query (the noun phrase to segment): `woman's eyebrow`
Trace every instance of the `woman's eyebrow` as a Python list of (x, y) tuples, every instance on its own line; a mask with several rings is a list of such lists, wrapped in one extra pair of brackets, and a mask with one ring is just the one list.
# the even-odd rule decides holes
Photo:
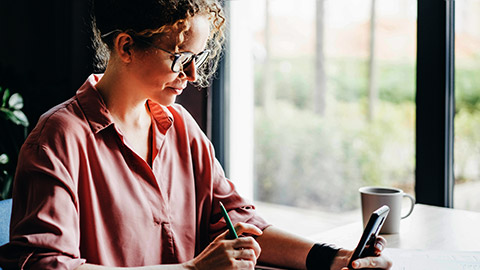
[(179, 53), (185, 53), (196, 54), (192, 51), (184, 50), (182, 51), (177, 52)]
[(185, 48), (179, 47), (178, 49), (180, 50), (176, 53), (187, 53), (196, 54), (196, 53), (190, 50), (186, 50)]
[(200, 52), (195, 53), (194, 51), (188, 50), (185, 48), (180, 46), (180, 47), (177, 48), (179, 49), (178, 53), (187, 53), (198, 54), (206, 50), (207, 48), (207, 46), (206, 46), (199, 51)]

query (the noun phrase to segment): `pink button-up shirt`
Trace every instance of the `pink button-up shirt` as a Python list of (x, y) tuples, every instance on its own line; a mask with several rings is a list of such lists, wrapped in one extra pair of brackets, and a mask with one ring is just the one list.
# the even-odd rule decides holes
[(225, 229), (218, 202), (224, 203), (233, 222), (244, 221), (255, 225), (263, 230), (268, 224), (255, 214), (254, 207), (236, 192), (233, 184), (225, 178), (223, 170), (215, 158), (212, 145), (188, 112), (179, 105), (164, 107), (149, 101), (154, 127), (154, 157), (151, 167), (128, 146), (121, 133), (116, 127), (95, 86), (99, 79), (100, 75), (91, 75), (73, 98), (55, 107), (43, 115), (23, 146), (21, 151), (14, 185), (10, 243), (0, 248), (0, 265), (5, 268), (60, 269), (73, 269), (85, 262), (111, 266), (135, 266), (178, 263), (192, 259), (217, 235)]

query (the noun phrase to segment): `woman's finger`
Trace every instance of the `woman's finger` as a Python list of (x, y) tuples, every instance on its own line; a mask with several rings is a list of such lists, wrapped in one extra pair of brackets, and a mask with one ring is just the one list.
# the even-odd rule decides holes
[(374, 255), (376, 256), (380, 256), (381, 252), (385, 249), (387, 243), (386, 239), (381, 236), (378, 236), (376, 239), (374, 249)]
[(381, 244), (384, 248), (386, 246), (387, 242), (387, 241), (384, 237), (380, 236), (377, 236), (376, 241), (377, 244)]
[(368, 268), (389, 269), (390, 269), (392, 265), (392, 261), (388, 258), (384, 256), (381, 256), (377, 257), (369, 257), (361, 258), (356, 260), (352, 263), (352, 267), (355, 269)]
[(261, 230), (257, 227), (251, 224), (240, 222), (234, 225), (237, 235), (248, 234), (250, 234), (258, 236), (263, 234), (263, 231)]
[(234, 250), (234, 258), (238, 260), (246, 260), (253, 261), (256, 265), (257, 257), (255, 253), (254, 250), (250, 249), (237, 249), (239, 250)]
[(261, 248), (257, 241), (252, 237), (242, 237), (233, 241), (233, 248), (236, 249), (249, 249), (253, 250), (254, 253), (257, 258), (259, 256), (261, 252)]
[(252, 261), (246, 260), (239, 260), (235, 262), (234, 268), (237, 269), (254, 269), (256, 264), (257, 263)]
[[(240, 236), (243, 234), (248, 234), (258, 236), (264, 233), (257, 227), (253, 225), (245, 223), (239, 222), (234, 225), (235, 230), (238, 236)], [(227, 229), (216, 238), (219, 240), (229, 239), (230, 231)]]
[(214, 241), (217, 240), (215, 241), (223, 240), (227, 239), (230, 233), (228, 229), (226, 230), (219, 235), (218, 235)]

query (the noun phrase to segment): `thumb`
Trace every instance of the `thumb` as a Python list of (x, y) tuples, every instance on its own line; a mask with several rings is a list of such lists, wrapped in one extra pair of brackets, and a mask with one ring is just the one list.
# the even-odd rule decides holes
[(226, 230), (217, 236), (214, 241), (217, 240), (227, 240), (230, 233), (230, 232), (228, 229)]

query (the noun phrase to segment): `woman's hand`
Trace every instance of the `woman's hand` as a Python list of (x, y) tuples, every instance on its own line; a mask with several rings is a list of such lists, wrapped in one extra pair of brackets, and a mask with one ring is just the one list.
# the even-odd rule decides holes
[[(195, 258), (184, 265), (188, 268), (198, 270), (233, 269), (254, 269), (261, 250), (259, 245), (254, 238), (249, 236), (245, 237), (239, 237), (238, 239), (228, 240), (227, 237), (230, 231), (225, 231), (220, 235)], [(238, 235), (246, 234), (261, 235), (262, 231), (255, 226), (244, 223), (238, 223), (234, 226)]]
[[(352, 264), (353, 269), (391, 269), (392, 265), (392, 261), (387, 257), (381, 254), (386, 245), (386, 241), (382, 236), (378, 236), (375, 244), (375, 248), (374, 255), (369, 257), (361, 258), (355, 260)], [(336, 269), (349, 270), (346, 266), (349, 262), (352, 255), (353, 255), (353, 251), (341, 249), (338, 253), (333, 262), (331, 269)]]

